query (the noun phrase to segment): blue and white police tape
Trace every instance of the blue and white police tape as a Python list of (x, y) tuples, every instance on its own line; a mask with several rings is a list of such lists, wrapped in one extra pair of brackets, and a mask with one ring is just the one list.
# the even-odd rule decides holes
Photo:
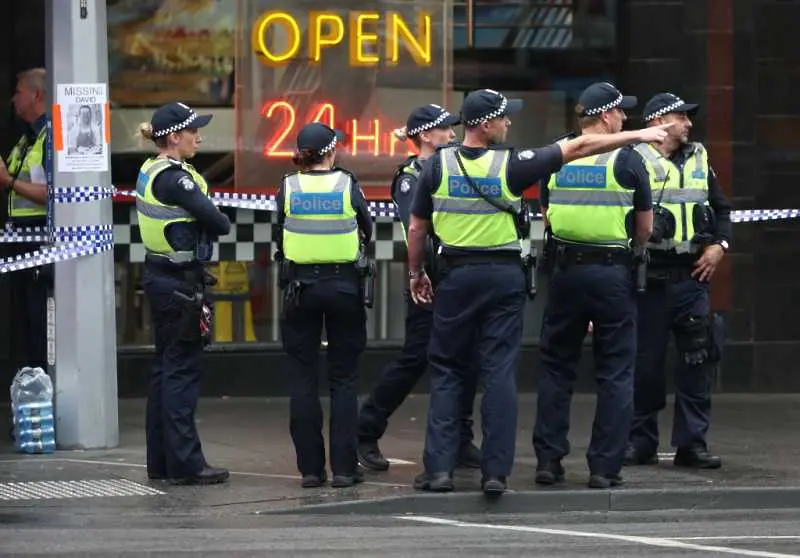
[(0, 259), (0, 274), (32, 268), (104, 252), (113, 249), (113, 235), (102, 240), (98, 239), (93, 240), (77, 239), (64, 243), (46, 246), (32, 252), (12, 257)]
[[(113, 238), (113, 225), (91, 225), (89, 226), (68, 226), (56, 228), (54, 232), (57, 242), (62, 241), (69, 241), (77, 239), (86, 240), (103, 240)], [(49, 243), (50, 239), (47, 233), (46, 227), (23, 227), (15, 228), (7, 225), (0, 235), (0, 243)]]
[(116, 193), (116, 189), (112, 186), (75, 186), (71, 187), (57, 187), (53, 188), (54, 201), (61, 204), (76, 203), (82, 203), (101, 200), (110, 198)]

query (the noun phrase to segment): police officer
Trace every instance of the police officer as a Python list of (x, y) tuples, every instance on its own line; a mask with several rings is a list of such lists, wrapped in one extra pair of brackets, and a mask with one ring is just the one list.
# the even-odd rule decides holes
[(720, 356), (717, 332), (710, 318), (709, 282), (729, 246), (731, 230), (729, 204), (708, 161), (707, 151), (701, 143), (688, 141), (697, 104), (687, 103), (673, 93), (658, 93), (644, 106), (643, 117), (651, 127), (671, 122), (667, 140), (661, 143), (641, 144), (635, 147), (647, 163), (655, 208), (654, 234), (649, 245), (650, 258), (647, 289), (639, 298), (638, 307), (639, 316), (634, 405), (635, 409), (626, 461), (630, 465), (656, 463), (659, 438), (657, 415), (666, 405), (665, 353), (670, 331), (674, 334), (678, 356), (675, 374), (675, 404), (671, 446), (676, 448), (674, 464), (681, 467), (715, 469), (721, 466), (721, 458), (708, 452), (706, 441), (711, 403), (711, 380), (714, 367)]
[[(612, 151), (575, 160), (550, 177), (541, 193), (546, 222), (555, 242), (555, 260), (541, 334), (541, 354), (542, 370), (539, 378), (537, 412), (533, 442), (538, 461), (535, 481), (539, 484), (552, 484), (563, 479), (564, 471), (561, 461), (570, 451), (568, 438), (570, 403), (583, 341), (591, 321), (595, 372), (598, 388), (594, 424), (587, 457), (590, 472), (589, 487), (606, 488), (622, 483), (619, 475), (627, 443), (626, 431), (632, 417), (636, 314), (631, 237), (638, 246), (644, 246), (652, 230), (652, 209), (648, 177), (641, 156), (629, 145)], [(620, 132), (626, 119), (625, 111), (636, 106), (636, 97), (622, 95), (611, 83), (593, 83), (579, 96), (576, 113), (582, 134), (614, 134)]]
[[(406, 296), (407, 308), (405, 328), (405, 341), (400, 355), (385, 367), (379, 381), (361, 407), (359, 418), (359, 461), (367, 468), (380, 471), (388, 469), (389, 463), (380, 451), (378, 441), (386, 431), (389, 418), (403, 402), (428, 366), (427, 352), (432, 320), (432, 309), (428, 306), (415, 304), (407, 292)], [(450, 143), (456, 138), (452, 127), (460, 122), (457, 117), (438, 105), (430, 104), (415, 108), (409, 116), (405, 127), (395, 131), (395, 135), (401, 140), (410, 139), (420, 153), (410, 157), (400, 165), (392, 183), (391, 193), (405, 234), (408, 228), (411, 205), (422, 163), (432, 155), (437, 147)], [(458, 463), (461, 467), (480, 468), (480, 450), (473, 444), (472, 415), (477, 381), (467, 382), (462, 401), (461, 440)], [(432, 242), (428, 242), (425, 259), (432, 264), (434, 250)]]
[(518, 215), (522, 209), (521, 195), (527, 188), (574, 159), (609, 150), (635, 140), (659, 138), (658, 130), (612, 134), (591, 134), (542, 148), (519, 151), (503, 146), (510, 123), (508, 116), (521, 108), (521, 100), (509, 99), (497, 91), (485, 89), (468, 94), (463, 103), (460, 117), (466, 131), (462, 145), (441, 147), (422, 169), (413, 205), (409, 233), (409, 270), (411, 295), (416, 303), (429, 303), (433, 298), (432, 284), (423, 267), (425, 237), (432, 231), (440, 239), (443, 271), (436, 292), (429, 356), (431, 368), (431, 389), (424, 457), (425, 471), (415, 478), (415, 489), (445, 492), (454, 489), (452, 476), (458, 452), (461, 398), (471, 370), (470, 360), (476, 357), (484, 387), (481, 410), (483, 435), (481, 487), (486, 494), (504, 493), (514, 458), (517, 415), (516, 390), (516, 359), (521, 341), (523, 309), (526, 287), (521, 255)]
[(345, 170), (335, 166), (337, 140), (342, 140), (340, 133), (321, 123), (312, 123), (303, 127), (297, 137), (297, 151), (292, 160), (301, 169), (284, 176), (277, 196), (278, 222), (281, 229), (277, 259), (281, 266), (281, 283), (284, 288), (284, 306), (281, 320), (283, 345), (289, 357), (289, 374), (292, 379), (290, 406), (290, 430), (296, 452), (298, 469), (302, 476), (302, 486), (308, 488), (321, 486), (327, 480), (324, 441), (322, 433), (323, 416), (318, 393), (318, 360), (323, 322), (327, 337), (328, 378), (330, 389), (330, 461), (333, 487), (347, 487), (363, 481), (357, 458), (357, 363), (366, 343), (366, 318), (360, 272), (356, 265), (372, 235), (372, 221), (362, 192), (354, 176)]
[[(20, 227), (44, 227), (47, 223), (47, 190), (46, 167), (49, 159), (46, 149), (46, 73), (44, 69), (34, 68), (20, 73), (17, 77), (17, 85), (12, 101), (17, 117), (22, 121), (24, 132), (7, 159), (7, 167), (0, 158), (0, 188), (7, 197), (9, 222)], [(48, 293), (53, 287), (53, 265), (49, 265), (13, 272), (10, 276), (11, 308), (8, 314), (13, 317), (11, 347), (15, 369), (25, 366), (46, 368), (46, 304)], [(39, 248), (38, 244), (23, 243), (10, 246), (10, 256), (29, 253)]]
[(136, 203), (140, 232), (146, 252), (143, 286), (150, 303), (155, 340), (156, 361), (151, 374), (147, 404), (147, 471), (150, 479), (167, 479), (174, 484), (210, 484), (224, 482), (229, 476), (228, 470), (209, 466), (204, 457), (195, 422), (203, 348), (207, 341), (209, 308), (204, 296), (204, 287), (211, 282), (203, 271), (203, 262), (210, 258), (210, 244), (217, 236), (229, 233), (230, 221), (209, 199), (207, 181), (186, 161), (193, 157), (202, 140), (198, 130), (209, 123), (211, 115), (199, 115), (183, 103), (173, 102), (156, 109), (149, 123), (140, 124), (139, 131), (141, 138), (153, 141), (159, 153), (142, 164), (136, 186)]

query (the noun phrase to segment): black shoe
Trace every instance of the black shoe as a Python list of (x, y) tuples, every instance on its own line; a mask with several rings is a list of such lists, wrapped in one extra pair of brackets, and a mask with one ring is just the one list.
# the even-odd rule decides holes
[(148, 472), (147, 475), (149, 480), (166, 480), (168, 476), (164, 473), (154, 472)]
[(226, 481), (230, 475), (229, 471), (226, 469), (207, 466), (205, 468), (191, 476), (187, 477), (177, 478), (170, 479), (171, 484), (178, 485), (206, 485), (222, 483)]
[(622, 477), (617, 474), (615, 475), (611, 475), (591, 474), (588, 483), (589, 488), (606, 489), (619, 486), (624, 483)]
[(324, 470), (320, 475), (310, 474), (302, 476), (301, 484), (302, 488), (314, 488), (321, 487), (327, 480), (327, 474)]
[(535, 483), (542, 485), (551, 485), (564, 480), (565, 470), (560, 460), (553, 460), (537, 467), (535, 478)]
[(376, 441), (369, 442), (359, 442), (357, 450), (358, 460), (362, 466), (370, 470), (377, 471), (384, 471), (388, 470), (390, 463), (383, 455)]
[(414, 480), (414, 488), (417, 490), (436, 492), (451, 492), (454, 488), (453, 478), (450, 473), (440, 472), (430, 474), (423, 472), (416, 476)]
[(721, 458), (708, 452), (705, 448), (678, 448), (675, 455), (673, 463), (678, 467), (682, 467), (700, 469), (717, 469), (721, 467)]
[(472, 443), (470, 443), (462, 446), (459, 453), (457, 463), (457, 467), (463, 468), (476, 469), (481, 468), (482, 460), (482, 454), (480, 449)]
[(481, 487), (485, 495), (491, 495), (491, 496), (503, 494), (507, 488), (506, 477), (497, 477), (491, 476), (481, 480)]
[(658, 465), (658, 456), (655, 452), (647, 454), (641, 452), (632, 446), (628, 446), (625, 453), (623, 464), (625, 466), (652, 465)]
[(364, 483), (364, 476), (362, 471), (358, 470), (354, 474), (350, 475), (334, 475), (332, 481), (331, 486), (335, 488), (344, 488), (354, 486), (355, 484)]

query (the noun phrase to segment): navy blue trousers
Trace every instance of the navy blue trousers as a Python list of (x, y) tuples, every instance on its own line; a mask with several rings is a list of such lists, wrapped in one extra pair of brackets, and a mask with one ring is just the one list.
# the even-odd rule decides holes
[(291, 379), (290, 412), (290, 431), (296, 452), (298, 470), (303, 475), (321, 475), (326, 468), (325, 445), (323, 435), (323, 414), (318, 391), (319, 372), (318, 368), (322, 329), (324, 324), (327, 340), (327, 359), (330, 396), (330, 462), (333, 475), (353, 475), (357, 468), (357, 434), (358, 404), (357, 397), (358, 361), (366, 345), (366, 315), (357, 279), (338, 277), (324, 277), (306, 286), (302, 292), (298, 308), (288, 308), (285, 303), (281, 321), (283, 346), (289, 358), (287, 372)]
[(199, 393), (203, 347), (200, 331), (200, 310), (189, 305), (174, 295), (175, 290), (188, 294), (195, 285), (189, 285), (182, 277), (151, 268), (146, 263), (143, 286), (150, 303), (155, 345), (155, 362), (151, 372), (147, 400), (146, 420), (147, 464), (148, 473), (160, 475), (169, 478), (179, 478), (191, 476), (204, 468), (206, 464), (195, 422), (195, 414)]
[[(399, 407), (428, 368), (428, 349), (433, 319), (432, 309), (415, 303), (406, 292), (407, 310), (405, 325), (405, 340), (400, 355), (385, 367), (378, 382), (362, 405), (359, 416), (359, 440), (363, 442), (373, 442), (378, 440), (384, 435), (388, 425), (388, 419)], [(477, 373), (467, 379), (462, 397), (460, 431), (462, 446), (470, 444), (473, 440), (472, 415), (478, 377)]]
[[(659, 442), (658, 413), (666, 407), (666, 384), (665, 361), (670, 333), (680, 334), (681, 323), (689, 316), (706, 317), (710, 311), (708, 285), (699, 283), (694, 278), (675, 282), (659, 282), (648, 284), (647, 291), (638, 297), (638, 348), (636, 362), (634, 402), (634, 417), (630, 434), (630, 442), (640, 455), (645, 456), (657, 452)], [(711, 404), (711, 386), (714, 364), (709, 362), (694, 366), (686, 364), (683, 360), (682, 355), (678, 355), (675, 372), (675, 404), (671, 445), (676, 448), (706, 448), (706, 435), (709, 427)]]
[(516, 378), (517, 360), (522, 334), (525, 287), (524, 275), (520, 262), (510, 261), (466, 265), (446, 271), (435, 292), (433, 321), (429, 351), (431, 386), (424, 455), (424, 466), (427, 473), (453, 472), (456, 466), (461, 436), (464, 394), (476, 373), (480, 374), (484, 392), (481, 405), (482, 441), (482, 470), (484, 476), (509, 476), (514, 461), (517, 419)]
[(636, 347), (636, 308), (631, 268), (624, 265), (587, 265), (556, 266), (550, 282), (549, 296), (544, 315), (541, 337), (541, 369), (539, 378), (537, 414), (533, 443), (540, 466), (552, 460), (559, 460), (571, 452), (568, 438), (571, 401), (577, 366), (589, 322), (593, 322), (593, 345), (595, 376), (597, 384), (597, 402), (587, 460), (591, 474), (611, 475), (618, 474), (622, 466), (633, 409), (633, 384)]

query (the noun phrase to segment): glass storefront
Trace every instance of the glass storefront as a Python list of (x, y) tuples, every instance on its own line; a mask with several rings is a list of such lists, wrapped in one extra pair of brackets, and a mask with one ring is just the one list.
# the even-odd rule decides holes
[[(283, 174), (292, 169), (289, 157), (296, 132), (305, 123), (316, 119), (344, 130), (349, 138), (339, 149), (339, 164), (353, 171), (377, 213), (385, 212), (390, 178), (411, 147), (395, 139), (390, 130), (403, 125), (407, 114), (418, 105), (434, 102), (456, 112), (463, 96), (453, 78), (465, 69), (456, 66), (454, 53), (474, 48), (483, 53), (507, 48), (538, 53), (554, 49), (586, 49), (585, 38), (591, 35), (613, 51), (615, 39), (616, 1), (471, 2), (444, 0), (373, 0), (360, 2), (357, 12), (350, 1), (292, 0), (199, 0), (191, 2), (108, 0), (109, 76), (112, 110), (112, 178), (117, 188), (131, 188), (148, 149), (133, 140), (137, 127), (162, 103), (178, 100), (200, 112), (215, 114), (211, 125), (203, 130), (204, 144), (193, 163), (216, 191), (270, 196)], [(227, 208), (234, 227), (216, 246), (217, 293), (215, 335), (217, 343), (278, 343), (280, 298), (273, 257), (276, 229), (273, 211)], [(512, 145), (542, 146), (572, 127), (570, 109), (576, 91), (605, 74), (567, 82), (553, 74), (541, 78), (533, 88), (513, 64), (502, 82), (521, 85), (501, 88), (506, 95), (524, 98), (525, 108), (513, 121), (508, 140)], [(121, 198), (114, 203), (118, 336), (119, 346), (151, 344), (149, 310), (140, 285), (144, 252), (131, 199)], [(399, 223), (378, 214), (371, 251), (379, 264), (374, 308), (368, 312), (368, 334), (371, 344), (402, 343), (404, 332), (405, 249)], [(538, 338), (541, 300), (527, 306), (525, 338)], [(541, 239), (541, 226), (533, 226), (532, 239)], [(603, 27), (603, 33), (587, 32), (587, 25)], [(488, 77), (481, 87), (496, 87)]]

